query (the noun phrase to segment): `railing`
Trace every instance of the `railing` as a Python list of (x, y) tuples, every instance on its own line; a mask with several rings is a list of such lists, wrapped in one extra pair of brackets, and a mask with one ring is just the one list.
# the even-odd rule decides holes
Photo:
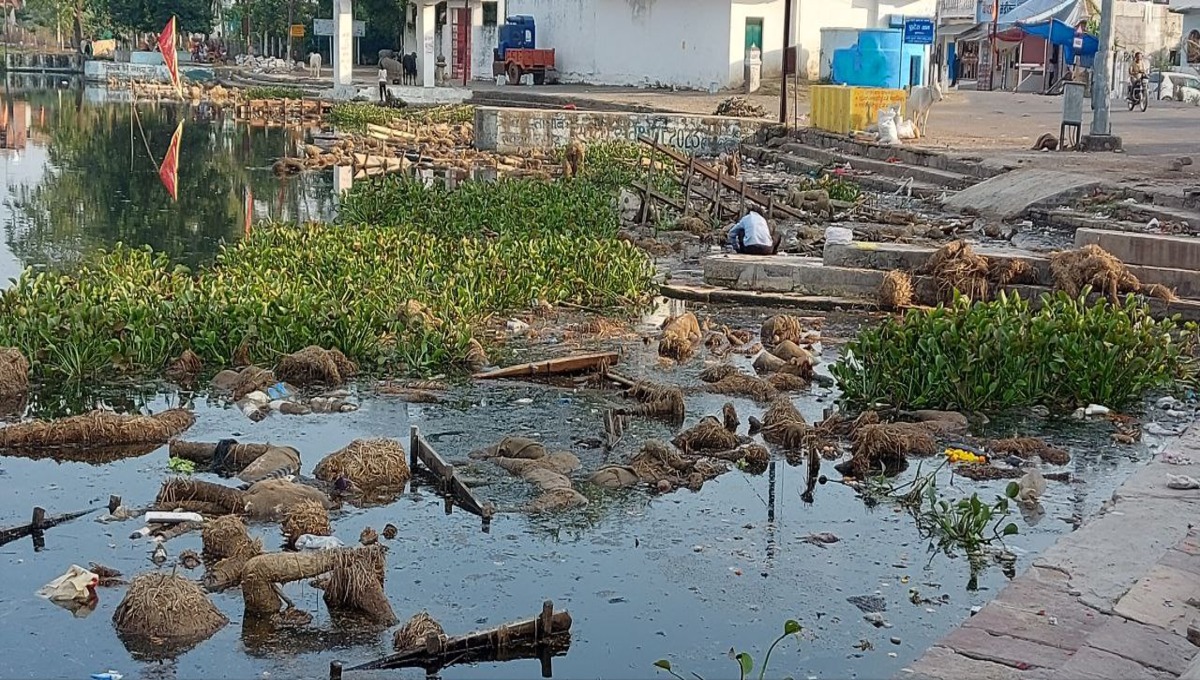
[(942, 19), (973, 19), (976, 14), (976, 4), (977, 0), (939, 0), (939, 14)]

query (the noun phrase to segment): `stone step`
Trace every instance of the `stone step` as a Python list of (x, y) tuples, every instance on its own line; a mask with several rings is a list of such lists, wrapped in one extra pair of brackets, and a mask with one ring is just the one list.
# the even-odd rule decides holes
[(1162, 222), (1185, 222), (1193, 228), (1200, 227), (1200, 212), (1190, 209), (1180, 207), (1143, 203), (1130, 203), (1123, 206), (1130, 212), (1143, 216), (1147, 222), (1152, 218), (1156, 218)]
[(1151, 234), (1143, 234), (1092, 229), (1078, 229), (1075, 236), (1075, 245), (1080, 246), (1092, 244), (1098, 245), (1127, 264), (1184, 269), (1200, 266), (1200, 238)]
[(885, 272), (867, 269), (856, 269), (823, 265), (820, 258), (790, 256), (786, 255), (760, 256), (733, 254), (721, 254), (702, 259), (705, 283), (730, 289), (778, 293), (794, 293), (799, 295), (874, 298), (882, 281)]
[[(883, 145), (870, 141), (865, 141), (813, 128), (801, 128), (791, 132), (791, 138), (809, 146), (838, 151), (858, 157), (883, 161), (896, 157), (905, 165), (946, 171), (967, 177), (977, 181), (1001, 174), (1004, 170), (983, 163), (979, 160), (971, 161), (951, 157), (943, 153), (912, 146)], [(762, 134), (771, 134), (770, 130), (764, 130)]]
[[(914, 271), (923, 265), (936, 248), (909, 244), (864, 242), (857, 241), (848, 245), (827, 245), (824, 250), (823, 264), (832, 267)], [(1160, 284), (1173, 289), (1180, 298), (1200, 299), (1200, 270), (1144, 266), (1126, 263), (1127, 268), (1144, 284)], [(1014, 248), (974, 247), (976, 253), (994, 259), (1018, 259), (1027, 262), (1038, 272), (1038, 284), (1049, 287), (1053, 285), (1048, 258)]]
[(830, 296), (809, 296), (790, 293), (769, 293), (754, 291), (731, 290), (719, 287), (704, 285), (662, 284), (660, 288), (660, 294), (668, 298), (708, 304), (729, 304), (737, 306), (827, 311), (850, 310), (873, 310), (878, 307), (874, 299)]
[(977, 180), (958, 173), (900, 162), (889, 162), (840, 152), (836, 150), (820, 148), (800, 143), (793, 142), (781, 144), (778, 148), (785, 152), (804, 157), (826, 164), (848, 164), (853, 168), (859, 170), (867, 170), (875, 174), (896, 179), (912, 178), (916, 181), (935, 186), (959, 189), (975, 184)]
[[(852, 180), (865, 190), (886, 193), (894, 193), (902, 189), (919, 198), (938, 198), (945, 193), (943, 187), (918, 181), (909, 182), (905, 180), (877, 174), (851, 176)], [(780, 163), (790, 172), (796, 174), (813, 174), (826, 167), (826, 163), (815, 159), (775, 149), (751, 146), (742, 146), (743, 154), (763, 163)]]
[(1085, 228), (1102, 229), (1137, 232), (1144, 230), (1146, 224), (1142, 223), (1096, 216), (1065, 207), (1055, 208), (1031, 208), (1026, 215), (1037, 225), (1070, 230)]

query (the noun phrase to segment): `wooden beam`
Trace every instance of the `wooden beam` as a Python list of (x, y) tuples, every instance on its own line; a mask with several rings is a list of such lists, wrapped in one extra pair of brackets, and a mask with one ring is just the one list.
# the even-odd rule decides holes
[(486, 372), (474, 374), (473, 378), (480, 379), (513, 378), (547, 376), (565, 374), (591, 370), (598, 370), (603, 366), (615, 365), (619, 360), (619, 354), (615, 352), (603, 352), (570, 356), (501, 368)]
[(563, 652), (570, 641), (568, 634), (573, 621), (567, 611), (553, 612), (553, 603), (548, 601), (550, 609), (549, 621), (545, 623), (546, 603), (538, 616), (461, 636), (428, 636), (415, 647), (346, 669), (350, 671), (392, 669), (410, 667), (423, 667), (427, 669), (438, 669), (455, 664), (523, 658), (540, 658), (546, 647), (558, 646)]
[[(722, 186), (740, 194), (745, 183), (740, 180), (733, 179), (725, 175), (720, 167), (714, 170), (702, 163), (694, 163), (692, 167), (702, 176), (718, 184), (718, 197)], [(669, 147), (660, 146), (658, 150), (679, 165), (688, 165), (689, 158)], [(748, 201), (764, 207), (768, 204), (769, 198), (757, 191), (746, 187), (745, 196)], [(801, 213), (791, 207), (777, 204), (774, 209), (785, 214), (798, 218), (804, 217)], [(642, 135), (639, 139), (642, 143), (651, 144), (652, 140)]]
[(46, 517), (44, 508), (35, 507), (31, 523), (6, 529), (0, 530), (0, 545), (4, 545), (21, 538), (89, 514), (95, 512), (98, 508), (55, 516)]

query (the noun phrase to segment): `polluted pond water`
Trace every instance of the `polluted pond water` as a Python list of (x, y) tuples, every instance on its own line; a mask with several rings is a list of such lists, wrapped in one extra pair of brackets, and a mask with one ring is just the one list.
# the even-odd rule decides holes
[[(886, 502), (870, 507), (851, 489), (839, 484), (817, 485), (811, 504), (802, 501), (806, 472), (776, 456), (761, 475), (734, 469), (693, 491), (606, 490), (584, 487), (588, 506), (539, 515), (506, 512), (530, 500), (529, 484), (467, 454), (512, 434), (538, 439), (551, 450), (572, 450), (582, 461), (575, 478), (634, 453), (646, 439), (669, 440), (681, 429), (656, 420), (632, 417), (614, 451), (596, 447), (606, 409), (629, 404), (614, 390), (571, 382), (478, 381), (453, 385), (440, 403), (409, 403), (376, 392), (372, 381), (364, 379), (350, 389), (356, 412), (291, 417), (275, 414), (255, 423), (226, 401), (205, 393), (150, 386), (129, 392), (130, 410), (189, 406), (197, 421), (183, 436), (190, 441), (240, 440), (295, 447), (302, 455), (301, 475), (309, 478), (318, 460), (355, 439), (391, 436), (406, 444), (414, 426), (498, 512), (485, 533), (479, 518), (458, 508), (447, 515), (443, 499), (427, 484), (413, 486), (386, 505), (345, 506), (330, 513), (334, 534), (351, 545), (365, 528), (396, 527), (395, 537), (379, 539), (388, 546), (384, 589), (398, 620), (426, 610), (452, 636), (537, 616), (545, 599), (573, 617), (569, 648), (551, 661), (554, 678), (652, 678), (658, 658), (710, 678), (731, 675), (730, 646), (761, 657), (787, 618), (804, 626), (802, 640), (782, 642), (772, 655), (772, 670), (798, 677), (890, 677), (1002, 587), (1007, 579), (998, 565), (983, 568), (972, 591), (966, 557), (931, 556), (911, 517)], [(244, 614), (241, 592), (235, 588), (209, 597), (230, 623), (189, 649), (167, 658), (122, 644), (111, 621), (126, 587), (100, 587), (98, 603), (72, 612), (33, 595), (42, 585), (71, 566), (96, 562), (123, 572), (125, 580), (151, 570), (200, 578), (175, 563), (186, 550), (202, 550), (198, 531), (166, 541), (163, 566), (152, 563), (153, 542), (129, 537), (143, 521), (99, 522), (102, 511), (46, 531), (37, 550), (29, 537), (0, 547), (5, 576), (0, 592), (7, 613), (0, 673), (5, 677), (80, 677), (112, 668), (131, 678), (242, 677), (327, 677), (330, 660), (348, 667), (392, 653), (391, 632), (356, 628), (328, 615), (319, 591), (303, 580), (284, 586), (283, 593), (314, 620), (300, 627), (272, 627)], [(1004, 540), (1022, 571), (1040, 550), (1098, 508), (1146, 451), (1144, 445), (1115, 448), (1108, 440), (1108, 424), (1016, 414), (994, 417), (978, 435), (1036, 434), (1071, 452), (1071, 483), (1050, 482), (1037, 514), (1011, 513), (1020, 533)], [(100, 506), (117, 493), (128, 508), (152, 504), (161, 482), (170, 476), (166, 446), (141, 455), (90, 463), (9, 456), (0, 459), (0, 477), (8, 491), (0, 500), (5, 526), (23, 523), (34, 505), (56, 513)], [(742, 419), (764, 416), (765, 404), (705, 392), (699, 379), (708, 351), (681, 365), (664, 365), (638, 335), (644, 327), (579, 344), (578, 350), (620, 350), (620, 374), (685, 387), (687, 428), (731, 401)], [(537, 659), (447, 667), (442, 678), (537, 677), (542, 667)], [(507, 361), (534, 361), (553, 352), (562, 324), (533, 322), (536, 339), (509, 343)], [(833, 314), (824, 321), (821, 374), (836, 357), (838, 340), (872, 318)], [(737, 328), (756, 330), (767, 310), (697, 309), (698, 316)], [(986, 501), (1003, 492), (1004, 482), (977, 482), (939, 478), (939, 493), (956, 499), (977, 491)], [(818, 421), (837, 393), (815, 385), (791, 399), (808, 422)], [(284, 543), (277, 522), (249, 524), (268, 552)], [(421, 677), (423, 670), (346, 671), (347, 678)], [(732, 362), (750, 373), (750, 357), (734, 356)], [(214, 474), (197, 472), (194, 479), (222, 481)], [(821, 471), (837, 479), (828, 460)], [(914, 465), (896, 483), (912, 479)]]
[[(270, 162), (290, 140), (215, 123), (192, 140), (213, 184), (179, 191), (212, 200), (213, 212), (183, 205), (168, 229), (152, 229), (168, 211), (153, 171), (132, 173), (145, 187), (90, 186), (85, 168), (127, 151), (128, 108), (97, 108), (92, 136), (113, 138), (111, 150), (55, 151), (52, 125), (44, 169), (25, 183), (26, 198), (9, 197), (8, 251), (19, 264), (71, 266), (80, 254), (121, 241), (164, 252), (164, 260), (111, 259), (95, 289), (132, 302), (137, 315), (106, 307), (100, 321), (73, 318), (72, 331), (95, 340), (98, 380), (74, 370), (69, 357), (46, 355), (42, 342), (63, 327), (36, 313), (15, 337), (37, 360), (26, 416), (53, 419), (101, 408), (132, 415), (187, 409), (196, 419), (180, 437), (190, 442), (270, 443), (285, 466), (263, 472), (268, 484), (299, 457), (299, 478), (359, 486), (324, 458), (341, 450), (348, 471), (357, 440), (393, 438), (409, 452), (414, 427), (495, 515), (488, 521), (447, 502), (426, 479), (327, 510), (333, 535), (346, 545), (376, 541), (387, 548), (382, 591), (398, 622), (427, 611), (450, 638), (540, 616), (546, 601), (571, 617), (569, 646), (561, 638), (552, 659), (521, 658), (447, 666), (441, 677), (652, 678), (659, 658), (710, 679), (732, 675), (731, 646), (761, 658), (788, 618), (803, 625), (802, 639), (782, 642), (772, 656), (772, 671), (797, 677), (890, 677), (1004, 586), (1006, 569), (991, 563), (973, 574), (966, 557), (932, 552), (911, 516), (889, 501), (869, 503), (843, 483), (809, 485), (805, 462), (793, 467), (777, 448), (762, 470), (744, 460), (692, 490), (661, 482), (608, 491), (582, 481), (603, 466), (626, 463), (650, 440), (668, 441), (732, 404), (744, 436), (751, 419), (767, 420), (768, 403), (714, 393), (701, 378), (717, 353), (703, 342), (681, 363), (661, 360), (655, 342), (663, 319), (686, 312), (753, 345), (769, 309), (663, 306), (630, 326), (577, 312), (593, 304), (632, 312), (651, 279), (638, 251), (614, 242), (618, 221), (603, 211), (629, 170), (599, 162), (571, 184), (474, 186), (449, 195), (400, 181), (379, 182), (387, 192), (353, 191), (342, 218), (370, 227), (260, 228), (235, 251), (218, 256), (218, 244), (239, 238), (241, 189), (249, 181), (256, 197), (293, 195), (283, 219), (328, 218), (331, 199), (316, 171), (282, 181), (270, 175)], [(203, 579), (190, 560), (204, 548), (201, 531), (183, 532), (158, 546), (141, 532), (145, 519), (112, 520), (103, 508), (115, 494), (126, 509), (152, 506), (169, 478), (226, 487), (217, 505), (251, 497), (201, 464), (170, 458), (160, 439), (98, 454), (25, 449), (0, 453), (0, 527), (20, 526), (38, 506), (51, 516), (88, 509), (96, 512), (0, 546), (0, 603), (6, 606), (1, 677), (79, 677), (112, 669), (130, 678), (253, 677), (324, 678), (337, 660), (350, 678), (420, 677), (424, 670), (348, 670), (392, 653), (395, 626), (370, 627), (333, 613), (324, 602), (336, 584), (374, 583), (371, 558), (352, 564), (315, 552), (247, 563), (241, 576), (255, 606), (275, 604), (271, 581), (306, 573), (278, 590), (296, 609), (277, 623), (247, 613), (245, 586), (208, 594), (212, 607), (189, 606), (201, 634), (195, 640), (120, 603), (130, 589)], [(991, 438), (1036, 434), (1070, 453), (1069, 482), (1049, 481), (1038, 512), (1010, 514), (1019, 532), (1004, 539), (1017, 569), (1098, 508), (1155, 441), (1116, 447), (1108, 421), (1047, 418), (1016, 412), (994, 417), (973, 434)], [(208, 387), (210, 378), (242, 352), (284, 375), (283, 349), (331, 342), (362, 362), (361, 372), (319, 412), (290, 416)], [(567, 475), (586, 503), (538, 515), (521, 511), (536, 495), (530, 482), (472, 454), (511, 436), (526, 437), (579, 458)], [(880, 317), (834, 313), (802, 321), (822, 334), (816, 382), (785, 397), (808, 424), (819, 422), (838, 397), (828, 370), (846, 339)], [(466, 379), (475, 339), (484, 340), (493, 365), (505, 366), (584, 353), (617, 352), (606, 378), (557, 376), (550, 381)], [(682, 389), (682, 423), (630, 415), (611, 451), (603, 447), (610, 410), (640, 408), (610, 380), (618, 376)], [(101, 584), (93, 601), (62, 608), (34, 594), (58, 574), (93, 563), (116, 569), (129, 584)], [(454, 366), (445, 390), (411, 386), (400, 396), (376, 381), (371, 365)], [(193, 390), (134, 376), (156, 375), (188, 342), (207, 366)], [(93, 308), (78, 288), (54, 279), (14, 290), (41, 304)], [(995, 499), (1008, 481), (973, 482), (943, 469), (936, 479), (940, 497)], [(146, 108), (144, 120), (155, 143), (168, 137), (180, 112), (200, 116), (201, 108)], [(264, 553), (279, 553), (286, 541), (279, 519), (247, 522)], [(224, 274), (270, 303), (262, 309), (222, 297)], [(58, 216), (46, 191), (69, 194), (97, 215)], [(350, 575), (317, 588), (309, 579), (318, 561)], [(461, 239), (468, 256), (430, 253), (432, 237)], [(176, 274), (175, 261), (201, 267), (216, 258), (222, 266), (191, 278)], [(355, 319), (294, 312), (301, 303), (324, 310), (354, 309)], [(573, 226), (558, 233), (523, 216), (532, 195), (546, 224)], [(749, 378), (755, 356), (732, 351), (725, 360)], [(69, 123), (80, 112), (55, 99), (45, 110)], [(164, 328), (186, 334), (162, 347), (145, 347)], [(679, 321), (676, 350), (686, 356), (691, 328)], [(910, 465), (893, 484), (912, 483), (925, 466)], [(113, 620), (138, 626), (139, 639), (119, 635)], [(290, 263), (291, 277), (276, 276), (262, 262)], [(430, 224), (391, 224), (418, 210)], [(261, 342), (239, 345), (251, 320)], [(832, 460), (823, 460), (819, 473), (838, 481)], [(130, 270), (155, 285), (125, 285)], [(181, 588), (176, 602), (195, 602), (195, 589)], [(312, 527), (322, 521), (320, 502), (310, 505)], [(939, 437), (935, 462), (944, 445), (967, 443)], [(477, 235), (481, 218), (495, 234)], [(481, 217), (481, 202), (500, 214)], [(130, 205), (158, 205), (132, 215)]]

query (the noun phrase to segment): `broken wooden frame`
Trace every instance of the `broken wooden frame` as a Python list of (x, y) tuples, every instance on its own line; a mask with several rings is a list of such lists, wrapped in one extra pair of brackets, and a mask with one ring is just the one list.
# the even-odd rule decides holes
[[(697, 161), (694, 156), (687, 156), (646, 136), (641, 136), (638, 141), (651, 147), (650, 163), (644, 182), (632, 185), (642, 198), (642, 207), (639, 212), (639, 222), (644, 225), (648, 214), (647, 206), (653, 201), (658, 201), (684, 213), (693, 195), (699, 196), (709, 205), (708, 209), (717, 221), (721, 221), (728, 210), (724, 203), (724, 190), (732, 191), (739, 204), (734, 211), (739, 218), (746, 213), (748, 205), (757, 206), (769, 220), (777, 214), (798, 219), (803, 217), (803, 212), (749, 187), (744, 180), (735, 179), (724, 174), (724, 168), (719, 166), (714, 168), (705, 163)], [(652, 189), (656, 153), (665, 156), (673, 162), (677, 170), (682, 167), (683, 200), (681, 204)], [(712, 192), (704, 190), (699, 184), (711, 183)]]
[(87, 515), (95, 512), (98, 508), (47, 517), (45, 509), (41, 507), (33, 507), (31, 523), (6, 529), (0, 530), (0, 546), (10, 543), (26, 536), (33, 536), (35, 550), (41, 550), (44, 546), (43, 531), (52, 527)]
[(439, 492), (446, 499), (445, 512), (450, 515), (455, 502), (468, 511), (482, 518), (482, 528), (485, 533), (490, 530), (490, 522), (495, 513), (495, 506), (490, 502), (481, 501), (470, 488), (459, 477), (454, 466), (445, 461), (421, 435), (418, 427), (413, 425), (410, 433), (409, 466), (414, 475), (419, 471), (424, 473), (433, 479)]
[(388, 656), (345, 669), (341, 662), (335, 661), (330, 664), (330, 680), (340, 680), (344, 671), (378, 670), (417, 667), (425, 668), (427, 674), (432, 675), (450, 665), (535, 658), (540, 659), (542, 678), (552, 678), (551, 658), (565, 654), (569, 650), (572, 619), (567, 611), (555, 612), (552, 601), (546, 600), (538, 616), (461, 636), (449, 637), (444, 634), (430, 635), (425, 638), (423, 645), (398, 652)]

